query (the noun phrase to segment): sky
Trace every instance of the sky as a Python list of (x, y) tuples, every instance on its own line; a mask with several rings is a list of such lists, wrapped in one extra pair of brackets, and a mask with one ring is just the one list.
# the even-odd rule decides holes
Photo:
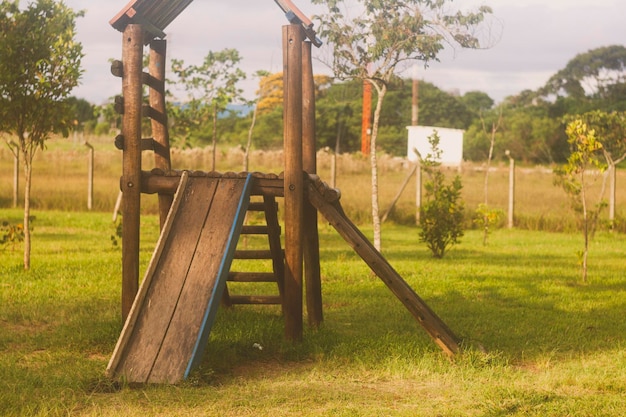
[[(577, 55), (599, 47), (626, 43), (626, 0), (451, 0), (450, 7), (467, 10), (480, 5), (489, 5), (493, 10), (486, 27), (494, 45), (486, 49), (476, 50), (447, 49), (439, 55), (439, 62), (432, 62), (426, 69), (420, 63), (417, 70), (418, 78), (432, 83), (444, 90), (461, 94), (471, 91), (483, 91), (497, 102), (526, 89), (536, 90)], [(281, 27), (288, 23), (283, 13), (273, 0), (194, 0), (166, 30), (168, 45), (168, 57), (184, 60), (186, 64), (199, 64), (209, 51), (218, 51), (228, 48), (237, 48), (242, 58), (241, 67), (248, 75), (260, 70), (282, 72)], [(81, 84), (72, 94), (96, 104), (102, 104), (115, 95), (121, 93), (121, 80), (111, 76), (109, 59), (121, 59), (121, 34), (110, 26), (109, 21), (127, 4), (128, 0), (64, 0), (73, 9), (85, 11), (85, 16), (77, 20), (77, 39), (82, 43), (85, 55), (83, 62), (84, 73)], [(309, 17), (319, 10), (307, 0), (294, 0), (295, 4)], [(248, 98), (252, 99), (258, 82), (250, 76), (242, 85)], [(328, 46), (324, 45), (313, 53), (314, 59), (328, 54)], [(329, 73), (328, 69), (321, 63), (315, 63), (315, 73)], [(402, 76), (411, 77), (408, 70)]]

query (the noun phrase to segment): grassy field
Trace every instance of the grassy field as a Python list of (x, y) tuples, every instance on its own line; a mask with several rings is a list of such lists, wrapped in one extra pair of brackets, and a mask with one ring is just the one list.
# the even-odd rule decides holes
[[(600, 232), (591, 245), (589, 283), (581, 284), (575, 254), (582, 244), (579, 234), (543, 233), (520, 230), (494, 230), (486, 247), (479, 231), (470, 231), (442, 261), (431, 258), (426, 247), (418, 243), (417, 228), (390, 224), (384, 227), (385, 254), (394, 266), (464, 342), (465, 352), (449, 361), (401, 305), (342, 240), (324, 222), (320, 228), (325, 322), (319, 330), (306, 329), (303, 343), (290, 344), (283, 339), (283, 322), (277, 307), (241, 307), (220, 310), (201, 368), (187, 382), (174, 386), (131, 386), (106, 379), (103, 374), (120, 331), (120, 250), (109, 241), (113, 231), (110, 214), (35, 210), (32, 271), (22, 271), (20, 248), (0, 249), (0, 415), (7, 416), (198, 416), (621, 416), (626, 408), (626, 273), (624, 263), (626, 236)], [(144, 269), (157, 236), (157, 219), (153, 216), (144, 216), (142, 260)], [(0, 218), (19, 222), (21, 210), (0, 209)]]
[[(69, 139), (50, 140), (48, 149), (38, 154), (34, 169), (32, 203), (36, 209), (47, 210), (80, 211), (87, 208), (87, 180), (88, 148)], [(565, 192), (553, 185), (554, 176), (549, 168), (519, 166), (516, 172), (516, 224), (518, 228), (533, 230), (572, 231), (578, 227)], [(337, 185), (342, 191), (344, 208), (352, 220), (360, 224), (370, 224), (370, 195), (361, 191), (370, 188), (369, 160), (356, 155), (339, 155)], [(119, 190), (119, 178), (121, 174), (121, 152), (114, 149), (112, 138), (95, 137), (87, 139), (95, 148), (94, 210), (112, 212)], [(380, 159), (380, 205), (383, 212), (389, 207), (409, 171), (400, 159), (382, 155)], [(473, 212), (484, 199), (484, 173), (480, 165), (465, 164), (461, 174), (464, 187), (463, 198), (466, 204), (469, 228)], [(489, 205), (506, 213), (508, 201), (508, 165), (494, 163), (489, 176)], [(210, 149), (172, 150), (172, 165), (176, 169), (209, 170), (211, 158)], [(0, 208), (12, 206), (13, 169), (12, 156), (6, 147), (0, 147)], [(415, 216), (415, 183), (413, 178), (402, 195), (389, 220), (401, 224), (413, 224)], [(251, 156), (250, 170), (271, 173), (282, 172), (282, 153), (257, 151)], [(218, 154), (218, 171), (242, 171), (243, 153), (238, 149), (224, 149)], [(618, 170), (617, 215), (622, 219), (626, 218), (626, 170)], [(330, 184), (330, 156), (321, 151), (318, 155), (319, 176)], [(156, 213), (156, 199), (148, 197), (141, 202), (145, 213)], [(153, 164), (147, 153), (144, 158), (144, 169), (149, 170)]]

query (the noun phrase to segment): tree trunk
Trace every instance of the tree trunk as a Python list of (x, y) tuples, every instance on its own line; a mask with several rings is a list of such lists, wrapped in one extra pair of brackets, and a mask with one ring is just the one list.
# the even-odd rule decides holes
[(614, 228), (615, 219), (616, 199), (616, 167), (612, 160), (608, 162), (609, 164), (608, 172), (610, 176), (609, 193), (609, 217), (610, 227), (612, 231)]
[(342, 113), (340, 113), (337, 118), (337, 130), (335, 146), (334, 151), (331, 155), (331, 171), (330, 175), (331, 179), (330, 178), (332, 188), (336, 188), (337, 166), (337, 155), (340, 153), (341, 139), (344, 123), (342, 119)]
[(212, 166), (211, 170), (215, 172), (216, 166), (216, 154), (217, 132), (217, 104), (214, 104), (213, 115), (213, 128), (212, 149)]
[(385, 94), (387, 89), (386, 84), (383, 83), (381, 87), (375, 84), (377, 91), (377, 102), (374, 114), (370, 147), (371, 176), (372, 208), (373, 233), (374, 247), (380, 252), (382, 249), (381, 226), (381, 221), (379, 213), (378, 175), (377, 163), (376, 142), (379, 124), (380, 115)]
[(587, 283), (587, 259), (588, 255), (589, 233), (589, 227), (588, 210), (587, 206), (584, 175), (585, 175), (585, 170), (582, 170), (581, 175), (581, 199), (583, 215), (583, 223), (584, 245), (581, 262), (582, 270), (582, 279), (583, 283)]
[(32, 171), (32, 159), (25, 155), (24, 162), (25, 185), (24, 198), (24, 217), (23, 221), (24, 233), (24, 270), (30, 270), (31, 246), (30, 221), (30, 202)]
[(13, 200), (12, 207), (17, 209), (19, 197), (19, 169), (20, 171), (19, 164), (20, 166), (19, 159), (19, 150), (15, 148), (14, 155), (14, 168), (13, 191)]
[(253, 111), (251, 124), (248, 132), (248, 136), (246, 146), (244, 153), (243, 171), (248, 173), (249, 167), (249, 158), (252, 141), (252, 134), (256, 123), (258, 104), (258, 102), (255, 106)]

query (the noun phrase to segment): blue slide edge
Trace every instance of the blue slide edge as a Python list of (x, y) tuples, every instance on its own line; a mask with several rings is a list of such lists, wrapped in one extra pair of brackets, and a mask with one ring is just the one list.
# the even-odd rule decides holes
[(225, 249), (218, 272), (216, 283), (208, 303), (196, 343), (184, 375), (184, 379), (187, 379), (189, 375), (200, 363), (207, 343), (210, 332), (214, 323), (230, 269), (247, 210), (249, 205), (252, 186), (252, 174), (247, 174), (246, 181), (238, 205), (236, 213), (228, 238)]

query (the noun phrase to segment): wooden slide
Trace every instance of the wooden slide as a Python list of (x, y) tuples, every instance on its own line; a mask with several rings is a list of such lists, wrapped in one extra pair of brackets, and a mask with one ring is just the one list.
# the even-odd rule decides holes
[(167, 219), (145, 276), (107, 368), (107, 376), (140, 383), (175, 383), (187, 377), (192, 369), (199, 363), (217, 312), (249, 201), (251, 186), (251, 178), (230, 178), (190, 177), (184, 172)]
[(459, 340), (448, 327), (413, 290), (395, 270), (382, 255), (349, 219), (345, 214), (340, 204), (340, 195), (338, 191), (330, 188), (315, 176), (311, 176), (307, 183), (307, 190), (309, 201), (326, 219), (350, 245), (403, 304), (433, 339), (450, 357), (459, 351)]

